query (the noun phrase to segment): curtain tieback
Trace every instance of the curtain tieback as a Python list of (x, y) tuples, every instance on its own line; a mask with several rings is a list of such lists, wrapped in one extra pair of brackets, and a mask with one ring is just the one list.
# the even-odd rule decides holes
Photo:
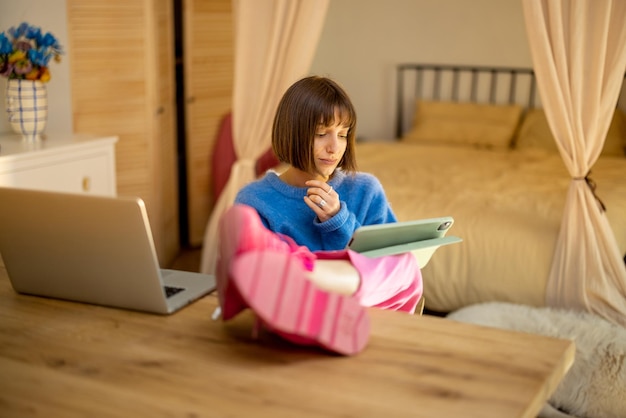
[(600, 207), (603, 212), (606, 212), (606, 207), (605, 205), (596, 193), (596, 189), (597, 185), (596, 184), (590, 176), (591, 172), (590, 170), (584, 177), (573, 177), (572, 180), (581, 181), (579, 180), (584, 180), (587, 184), (587, 185), (590, 189), (594, 197), (597, 201)]

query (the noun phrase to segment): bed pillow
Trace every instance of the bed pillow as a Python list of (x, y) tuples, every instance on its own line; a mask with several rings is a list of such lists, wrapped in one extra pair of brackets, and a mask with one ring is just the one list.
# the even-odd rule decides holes
[[(550, 129), (545, 113), (543, 109), (530, 109), (523, 119), (517, 138), (515, 142), (515, 147), (519, 149), (536, 148), (543, 149), (549, 151), (558, 152), (557, 146), (553, 135)], [(626, 123), (624, 114), (620, 109), (616, 109), (613, 117), (601, 155), (606, 156), (618, 156), (623, 157), (626, 152)]]
[(497, 149), (504, 149), (510, 147), (522, 113), (521, 105), (500, 105), (469, 103), (470, 102), (429, 101), (417, 100), (413, 128), (401, 139), (406, 142), (469, 146), (480, 148)]

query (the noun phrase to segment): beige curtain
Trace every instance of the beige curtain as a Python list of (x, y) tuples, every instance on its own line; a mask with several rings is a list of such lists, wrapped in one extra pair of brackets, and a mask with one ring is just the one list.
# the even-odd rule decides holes
[[(616, 241), (600, 202), (595, 195), (589, 174), (601, 151), (619, 95), (626, 67), (626, 0), (523, 0), (526, 27), (540, 95), (550, 126), (565, 164), (572, 178), (569, 188), (547, 288), (547, 305), (591, 311), (626, 327), (626, 269)], [(597, 191), (601, 200), (602, 185), (598, 184)]]
[(235, 66), (233, 104), (233, 127), (234, 147), (238, 159), (232, 167), (229, 179), (211, 215), (204, 237), (200, 271), (206, 273), (215, 273), (218, 244), (218, 231), (219, 219), (226, 209), (231, 206), (239, 189), (255, 178), (255, 162), (271, 145), (271, 128), (275, 110), (284, 91), (296, 80), (306, 75), (310, 67), (323, 26), (329, 0), (232, 0), (235, 24)]

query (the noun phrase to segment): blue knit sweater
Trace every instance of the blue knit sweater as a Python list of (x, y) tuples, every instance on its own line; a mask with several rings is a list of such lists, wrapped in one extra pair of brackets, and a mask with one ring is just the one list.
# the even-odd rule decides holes
[(272, 231), (289, 236), (299, 244), (307, 247), (312, 251), (345, 249), (354, 231), (362, 225), (366, 225), (396, 222), (396, 217), (388, 203), (382, 186), (377, 178), (367, 173), (346, 174), (340, 170), (336, 170), (332, 179), (328, 182), (338, 194), (341, 202), (341, 209), (334, 217), (324, 222), (320, 222), (316, 215), (305, 203), (303, 199), (306, 194), (307, 187), (297, 187), (289, 185), (281, 180), (275, 172), (269, 170), (261, 179), (251, 182), (239, 191), (234, 203), (247, 205), (256, 209), (266, 227)]

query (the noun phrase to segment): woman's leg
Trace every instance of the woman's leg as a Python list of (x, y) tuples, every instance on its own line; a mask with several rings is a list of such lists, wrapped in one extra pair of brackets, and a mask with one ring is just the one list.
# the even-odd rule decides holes
[(255, 209), (245, 205), (233, 205), (221, 216), (219, 228), (219, 250), (216, 273), (217, 290), (222, 320), (229, 320), (247, 307), (235, 288), (230, 284), (229, 270), (234, 260), (239, 256), (250, 251), (270, 249), (291, 254), (300, 259), (305, 269), (311, 269), (314, 261), (315, 257), (307, 248), (298, 246), (291, 240), (277, 234), (265, 228)]
[(347, 260), (329, 260), (319, 259), (315, 261), (313, 270), (307, 274), (307, 277), (319, 287), (328, 291), (346, 295), (354, 295), (359, 288), (361, 279), (358, 270)]
[(371, 306), (408, 312), (414, 311), (422, 292), (421, 273), (412, 254), (375, 258), (369, 258), (349, 250), (312, 253), (303, 247), (299, 247), (290, 239), (266, 229), (254, 209), (243, 205), (235, 205), (226, 212), (220, 224), (220, 252), (216, 277), (222, 318), (228, 320), (247, 307), (251, 307), (262, 321), (271, 329), (291, 341), (304, 344), (313, 343), (343, 354), (353, 354), (363, 349), (369, 336), (369, 319), (361, 306)]
[(411, 253), (375, 258), (366, 257), (350, 250), (310, 252), (305, 247), (297, 246), (291, 239), (272, 232), (263, 225), (255, 209), (244, 205), (234, 205), (223, 215), (220, 225), (220, 255), (218, 259), (217, 274), (218, 295), (222, 312), (222, 319), (228, 320), (244, 309), (246, 305), (236, 290), (230, 286), (228, 269), (237, 256), (249, 251), (272, 249), (291, 254), (300, 261), (306, 270), (310, 271), (309, 278), (323, 289), (347, 295), (355, 295), (363, 305), (413, 313), (423, 291), (421, 272), (414, 257)]
[(303, 267), (302, 263), (291, 254), (270, 249), (266, 250), (246, 252), (235, 259), (230, 269), (231, 279), (239, 294), (245, 302), (254, 312), (256, 316), (267, 329), (294, 343), (302, 345), (317, 345), (340, 354), (349, 355), (356, 354), (364, 349), (369, 338), (370, 326), (369, 317), (365, 308), (354, 297), (324, 290), (308, 279), (309, 272)]
[(273, 332), (292, 342), (303, 345), (317, 345), (338, 353), (348, 355), (357, 353), (364, 349), (369, 338), (370, 322), (366, 311), (354, 297), (324, 290), (318, 287), (307, 277), (313, 269), (316, 256), (305, 248), (298, 246), (289, 238), (276, 234), (264, 227), (254, 208), (242, 205), (235, 205), (227, 210), (220, 221), (220, 250), (216, 276), (218, 296), (222, 319), (227, 321), (249, 306), (255, 313), (258, 321)]
[[(364, 306), (403, 311), (404, 312), (413, 313), (423, 293), (423, 285), (421, 271), (413, 254), (409, 253), (373, 258), (367, 257), (350, 250), (337, 251), (316, 252), (316, 265), (325, 261), (328, 265), (327, 270), (334, 271), (331, 262), (344, 261), (350, 264), (359, 276), (359, 283), (358, 288), (354, 294)], [(350, 276), (345, 268), (342, 268), (341, 282), (347, 282), (342, 287), (346, 289), (352, 289), (355, 284), (350, 282)], [(326, 282), (331, 282), (335, 276), (326, 278)], [(314, 276), (311, 280), (316, 280)]]

